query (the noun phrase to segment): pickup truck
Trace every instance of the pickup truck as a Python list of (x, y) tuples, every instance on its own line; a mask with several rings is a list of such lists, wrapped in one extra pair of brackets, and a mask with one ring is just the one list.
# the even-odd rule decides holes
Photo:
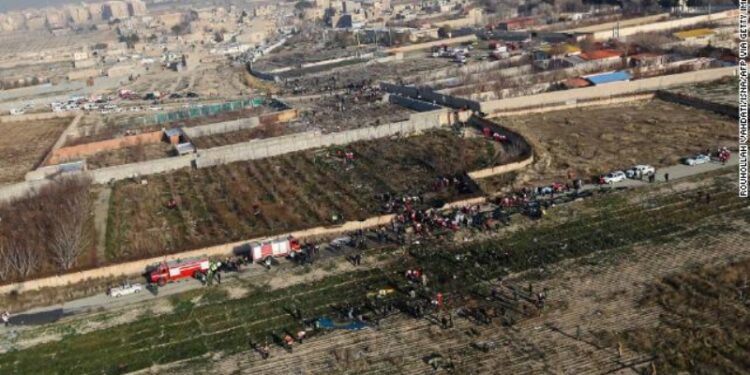
[(130, 284), (132, 283), (125, 283), (116, 287), (108, 288), (107, 293), (110, 297), (119, 297), (128, 295), (138, 293), (143, 290), (143, 286), (138, 283)]

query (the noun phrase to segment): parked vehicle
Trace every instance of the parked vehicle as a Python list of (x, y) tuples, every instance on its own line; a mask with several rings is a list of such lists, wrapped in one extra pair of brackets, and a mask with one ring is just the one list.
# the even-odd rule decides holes
[(170, 262), (164, 262), (160, 263), (148, 273), (148, 278), (150, 282), (163, 286), (168, 282), (176, 281), (187, 278), (199, 278), (204, 276), (208, 272), (210, 265), (208, 258), (199, 258), (197, 259), (193, 259)]
[(636, 178), (639, 176), (647, 176), (655, 173), (655, 167), (648, 165), (637, 165), (625, 171), (627, 178)]
[(703, 164), (710, 162), (710, 157), (706, 155), (702, 154), (698, 154), (693, 156), (685, 158), (683, 161), (686, 165), (693, 166)]
[(298, 240), (291, 237), (284, 239), (277, 239), (270, 241), (255, 243), (251, 244), (251, 253), (253, 261), (260, 261), (268, 258), (285, 257), (301, 251), (301, 246)]
[(601, 178), (602, 183), (607, 184), (612, 184), (624, 181), (626, 179), (626, 175), (624, 172), (620, 171), (615, 171), (606, 175)]
[(137, 293), (141, 292), (143, 290), (143, 286), (137, 282), (132, 284), (128, 282), (119, 286), (108, 289), (107, 294), (111, 297), (119, 298), (119, 297)]
[(335, 248), (339, 248), (346, 245), (350, 244), (352, 241), (352, 237), (348, 236), (341, 236), (334, 239), (330, 242), (330, 245)]

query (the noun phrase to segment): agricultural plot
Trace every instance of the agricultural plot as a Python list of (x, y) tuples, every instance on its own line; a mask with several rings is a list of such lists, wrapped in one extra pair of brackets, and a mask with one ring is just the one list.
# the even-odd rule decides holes
[(627, 168), (636, 164), (650, 164), (657, 167), (677, 164), (682, 157), (712, 149), (735, 144), (737, 138), (735, 121), (727, 117), (690, 107), (657, 100), (653, 100), (613, 106), (584, 108), (494, 119), (499, 123), (526, 136), (534, 146), (537, 161), (533, 167), (522, 172), (520, 178), (529, 184), (565, 180), (568, 170), (585, 179), (617, 169)]
[(405, 58), (404, 60), (382, 63), (367, 63), (367, 65), (359, 64), (348, 67), (338, 68), (334, 71), (288, 79), (283, 83), (282, 94), (289, 95), (300, 95), (331, 92), (331, 91), (344, 89), (351, 84), (358, 84), (364, 81), (402, 80), (406, 83), (412, 83), (419, 82), (424, 73), (446, 68), (458, 67), (451, 59), (419, 57), (415, 58)]
[(300, 103), (303, 109), (298, 124), (307, 124), (306, 130), (317, 130), (328, 133), (398, 122), (408, 120), (410, 115), (415, 112), (398, 105), (380, 101), (381, 97), (369, 102), (364, 99), (357, 101), (354, 96), (348, 95), (339, 97), (327, 97), (308, 104)]
[(204, 136), (192, 139), (193, 144), (199, 149), (204, 149), (245, 142), (255, 139), (261, 139), (281, 136), (291, 132), (287, 124), (277, 124), (262, 125), (254, 128), (235, 131), (207, 136)]
[(661, 373), (709, 373), (738, 374), (750, 371), (750, 361), (747, 355), (750, 350), (750, 271), (750, 257), (719, 266), (694, 266), (692, 270), (670, 275), (648, 288), (640, 302), (642, 308), (660, 311), (657, 327), (640, 325), (620, 332), (604, 331), (599, 334), (603, 343), (610, 347), (619, 342), (623, 343), (630, 349), (654, 357), (652, 368)]
[(35, 168), (43, 159), (52, 146), (57, 140), (73, 118), (59, 118), (55, 119), (34, 121), (23, 121), (4, 123), (0, 123), (0, 161), (0, 185), (14, 182), (23, 181), (25, 174)]
[[(111, 260), (151, 256), (193, 248), (311, 227), (367, 218), (379, 214), (385, 201), (377, 196), (388, 193), (394, 196), (423, 196), (424, 205), (441, 205), (446, 201), (473, 196), (479, 192), (470, 182), (464, 192), (454, 186), (438, 191), (433, 189), (436, 179), (441, 176), (451, 176), (505, 162), (515, 156), (505, 152), (499, 144), (479, 138), (463, 139), (448, 131), (439, 131), (416, 137), (355, 143), (344, 148), (305, 151), (267, 159), (238, 163), (198, 170), (183, 170), (168, 174), (149, 177), (147, 185), (129, 181), (119, 182), (114, 188), (107, 232), (107, 252)], [(345, 160), (343, 151), (354, 152), (354, 161), (350, 163)], [(178, 207), (170, 209), (165, 204), (174, 198)]]
[(170, 144), (163, 142), (154, 144), (142, 144), (120, 149), (102, 152), (96, 154), (86, 158), (87, 168), (93, 169), (138, 162), (175, 156), (175, 152), (174, 147)]
[[(654, 275), (680, 267), (674, 260), (689, 261), (690, 257), (674, 258), (688, 248), (698, 261), (715, 258), (718, 250), (731, 254), (748, 254), (736, 237), (736, 227), (729, 225), (717, 230), (715, 222), (728, 223), (748, 220), (747, 204), (735, 196), (735, 186), (723, 180), (701, 189), (713, 195), (712, 204), (695, 204), (696, 189), (670, 191), (651, 197), (619, 200), (606, 197), (592, 203), (604, 209), (598, 213), (583, 214), (562, 225), (543, 225), (511, 233), (501, 241), (494, 240), (451, 246), (413, 247), (393, 265), (379, 269), (347, 273), (279, 290), (255, 289), (247, 296), (227, 301), (217, 297), (196, 306), (193, 294), (174, 300), (174, 313), (156, 317), (144, 316), (134, 322), (83, 334), (72, 334), (55, 341), (0, 355), (0, 372), (11, 374), (42, 373), (94, 374), (131, 372), (161, 364), (160, 373), (211, 373), (250, 370), (283, 374), (300, 372), (423, 373), (429, 370), (426, 358), (437, 354), (459, 371), (472, 373), (491, 371), (500, 367), (514, 373), (538, 373), (543, 370), (570, 373), (595, 373), (633, 367), (632, 361), (644, 362), (643, 358), (625, 352), (620, 359), (614, 350), (589, 346), (590, 331), (570, 335), (571, 326), (597, 323), (600, 327), (621, 320), (616, 316), (602, 315), (619, 311), (611, 296)], [(382, 320), (380, 329), (374, 332), (326, 334), (318, 331), (290, 354), (275, 345), (270, 359), (263, 361), (247, 344), (278, 341), (287, 332), (296, 332), (302, 324), (288, 312), (298, 308), (305, 318), (339, 314), (336, 306), (372, 306), (366, 292), (389, 286), (397, 289), (392, 298), (400, 310), (409, 304), (408, 286), (402, 277), (405, 270), (417, 267), (430, 276), (430, 288), (444, 292), (451, 310), (508, 309), (490, 324), (456, 317), (456, 328), (443, 333), (427, 320), (408, 320), (398, 315)], [(527, 303), (507, 304), (510, 297), (491, 298), (490, 288), (502, 277), (506, 286), (514, 285), (513, 275), (529, 271), (528, 278), (515, 280), (557, 285), (550, 293), (549, 307), (540, 319), (534, 309), (519, 308)], [(593, 270), (596, 260), (620, 254), (627, 257), (630, 251), (638, 252), (626, 271), (603, 263)], [(570, 299), (573, 290), (588, 303), (607, 305), (605, 310)], [(521, 302), (532, 297), (525, 286), (514, 293)], [(601, 295), (589, 288), (599, 285), (607, 292)], [(706, 247), (707, 234), (717, 240)], [(548, 337), (559, 337), (544, 346)], [(568, 272), (555, 279), (556, 272)], [(630, 314), (630, 322), (639, 315)]]

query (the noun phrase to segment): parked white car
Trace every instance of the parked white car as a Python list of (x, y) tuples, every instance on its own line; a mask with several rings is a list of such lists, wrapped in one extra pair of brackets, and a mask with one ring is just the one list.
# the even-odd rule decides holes
[(625, 180), (626, 179), (626, 175), (624, 172), (620, 171), (614, 171), (602, 177), (603, 182), (607, 184), (612, 184), (620, 182)]
[(138, 283), (125, 283), (120, 286), (114, 287), (108, 289), (107, 294), (112, 297), (119, 297), (137, 293), (141, 292), (143, 290), (143, 286)]
[(648, 165), (636, 165), (631, 168), (625, 171), (627, 178), (636, 178), (639, 176), (647, 176), (655, 173), (655, 167)]
[(684, 161), (685, 164), (691, 166), (702, 164), (704, 164), (710, 162), (710, 157), (706, 155), (702, 154), (698, 154), (693, 156), (685, 158)]

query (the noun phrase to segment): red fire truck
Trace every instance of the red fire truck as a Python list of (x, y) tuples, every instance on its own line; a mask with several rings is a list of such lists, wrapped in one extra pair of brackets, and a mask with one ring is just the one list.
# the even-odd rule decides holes
[(284, 257), (292, 254), (301, 251), (301, 246), (298, 240), (290, 236), (290, 237), (283, 239), (279, 239), (251, 244), (251, 254), (253, 261), (259, 261), (271, 257)]
[(207, 273), (211, 264), (207, 258), (198, 258), (196, 259), (192, 259), (169, 262), (163, 262), (157, 265), (155, 269), (151, 270), (148, 278), (150, 282), (163, 286), (168, 282), (175, 281), (186, 278), (197, 277)]

